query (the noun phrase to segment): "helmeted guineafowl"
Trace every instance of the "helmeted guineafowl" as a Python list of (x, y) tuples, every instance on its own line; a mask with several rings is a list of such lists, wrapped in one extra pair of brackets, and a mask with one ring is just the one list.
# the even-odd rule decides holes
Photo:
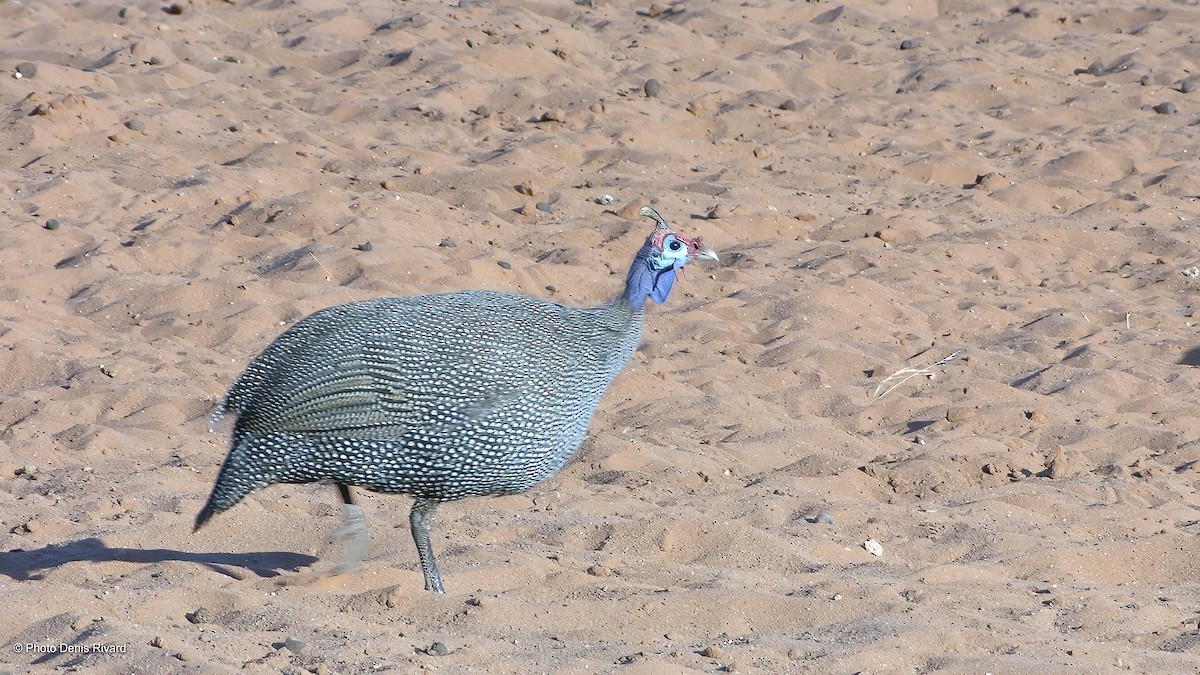
[(621, 295), (595, 308), (573, 308), (518, 295), (483, 290), (353, 302), (320, 310), (287, 329), (250, 362), (213, 413), (214, 424), (228, 412), (236, 415), (230, 450), (208, 500), (194, 523), (197, 530), (216, 514), (229, 509), (253, 491), (277, 483), (305, 483), (326, 480), (336, 483), (347, 512), (346, 553), (336, 573), (355, 567), (365, 552), (369, 541), (360, 508), (354, 502), (350, 486), (415, 497), (409, 519), (428, 590), (444, 592), (430, 543), (430, 523), (438, 503), (465, 497), (522, 493), (557, 472), (579, 448), (603, 393), (631, 359), (640, 340), (646, 298), (662, 304), (670, 291), (677, 270), (696, 258), (718, 259), (699, 237), (691, 240), (673, 232), (655, 210), (645, 207), (639, 212), (657, 224), (635, 257)]

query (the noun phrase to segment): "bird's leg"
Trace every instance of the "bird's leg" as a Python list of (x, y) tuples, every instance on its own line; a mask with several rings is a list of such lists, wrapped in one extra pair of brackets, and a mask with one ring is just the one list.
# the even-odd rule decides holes
[(410, 522), (413, 538), (416, 545), (425, 579), (425, 588), (439, 593), (445, 593), (435, 561), (430, 541), (430, 528), (435, 510), (440, 502), (431, 500), (417, 498), (410, 513)]
[(354, 501), (350, 486), (339, 483), (337, 485), (344, 507), (347, 520), (347, 524), (335, 534), (335, 538), (347, 542), (341, 559), (333, 570), (333, 574), (338, 575), (356, 570), (368, 551), (370, 542), (369, 536), (362, 510)]

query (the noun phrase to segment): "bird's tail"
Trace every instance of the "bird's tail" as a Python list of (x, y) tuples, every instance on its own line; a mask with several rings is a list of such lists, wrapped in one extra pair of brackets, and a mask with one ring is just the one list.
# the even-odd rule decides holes
[(232, 449), (220, 469), (216, 482), (206, 503), (196, 518), (193, 531), (197, 531), (215, 515), (231, 508), (252, 492), (276, 482), (275, 473), (269, 465), (259, 447), (265, 439), (250, 437), (243, 437), (234, 441)]

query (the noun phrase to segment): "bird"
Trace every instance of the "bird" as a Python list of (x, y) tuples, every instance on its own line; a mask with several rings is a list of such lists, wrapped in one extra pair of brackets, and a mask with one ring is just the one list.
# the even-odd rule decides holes
[(646, 301), (664, 304), (677, 276), (690, 261), (720, 259), (701, 239), (676, 234), (656, 210), (646, 205), (638, 213), (656, 224), (634, 257), (622, 292), (598, 307), (571, 307), (519, 294), (480, 290), (356, 301), (319, 310), (289, 327), (249, 362), (214, 409), (210, 429), (231, 413), (235, 418), (228, 452), (208, 499), (195, 519), (194, 532), (253, 492), (275, 484), (333, 482), (341, 497), (347, 523), (336, 536), (347, 543), (334, 575), (354, 570), (369, 549), (369, 533), (351, 488), (410, 495), (414, 500), (409, 519), (427, 591), (445, 593), (429, 537), (436, 508), (444, 502), (470, 497), (521, 494), (559, 471), (579, 449), (604, 392), (630, 361), (640, 342)]

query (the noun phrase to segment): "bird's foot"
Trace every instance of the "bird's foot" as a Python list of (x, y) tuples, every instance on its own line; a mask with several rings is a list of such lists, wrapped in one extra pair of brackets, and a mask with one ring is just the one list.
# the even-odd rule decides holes
[(333, 569), (331, 574), (338, 575), (354, 572), (360, 565), (369, 550), (370, 540), (368, 531), (361, 510), (357, 505), (346, 504), (347, 524), (334, 535), (334, 541), (345, 541), (342, 557)]

